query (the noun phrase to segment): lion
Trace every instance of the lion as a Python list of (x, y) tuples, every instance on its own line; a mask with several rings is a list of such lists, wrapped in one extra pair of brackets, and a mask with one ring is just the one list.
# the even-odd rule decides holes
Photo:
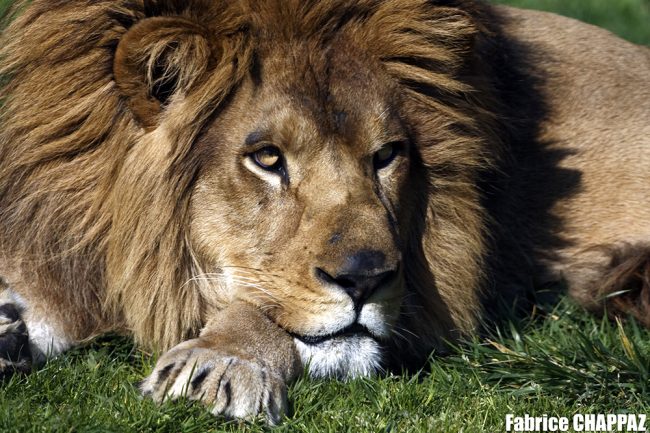
[(574, 298), (594, 312), (628, 316), (650, 326), (650, 50), (622, 40), (601, 29), (552, 14), (491, 5), (474, 0), (36, 0), (18, 2), (0, 42), (0, 273), (4, 279), (0, 304), (0, 373), (25, 370), (105, 332), (129, 334), (143, 347), (166, 351), (139, 389), (156, 401), (183, 396), (204, 402), (215, 415), (246, 419), (260, 416), (275, 425), (287, 411), (286, 386), (306, 369), (312, 377), (353, 378), (426, 363), (428, 356), (473, 333), (499, 309), (496, 299), (525, 309), (535, 287), (565, 282)]

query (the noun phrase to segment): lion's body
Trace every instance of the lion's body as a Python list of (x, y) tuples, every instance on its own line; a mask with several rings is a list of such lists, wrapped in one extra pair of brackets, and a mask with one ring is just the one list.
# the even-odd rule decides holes
[[(379, 340), (397, 364), (423, 359), (446, 340), (475, 331), (486, 297), (527, 293), (531, 286), (566, 279), (572, 294), (589, 308), (600, 310), (604, 294), (631, 289), (611, 302), (611, 312), (631, 313), (646, 323), (650, 306), (650, 52), (594, 27), (555, 15), (458, 1), (442, 7), (415, 0), (347, 3), (338, 1), (296, 2), (166, 1), (34, 1), (6, 30), (0, 50), (0, 74), (7, 75), (0, 94), (3, 104), (0, 134), (0, 273), (9, 285), (2, 300), (22, 309), (34, 357), (57, 352), (106, 331), (129, 333), (144, 345), (167, 349), (184, 341), (198, 360), (233, 355), (244, 364), (222, 363), (231, 376), (257, 370), (257, 357), (268, 358), (261, 371), (282, 371), (273, 385), (239, 384), (271, 397), (296, 373), (297, 356), (318, 375), (356, 376), (377, 370), (382, 358)], [(268, 141), (282, 148), (288, 172), (272, 173), (238, 148)], [(355, 251), (355, 267), (380, 262), (381, 277), (372, 293), (356, 298), (370, 284), (329, 270), (348, 266)], [(214, 318), (240, 318), (248, 311), (245, 345)], [(157, 398), (173, 364), (155, 373), (143, 389)], [(261, 409), (225, 405), (214, 411), (245, 417)], [(392, 151), (386, 167), (375, 163), (385, 142)], [(360, 161), (373, 161), (376, 173), (370, 177)], [(205, 382), (219, 393), (222, 378)], [(358, 322), (370, 335), (347, 327)], [(190, 378), (180, 367), (172, 378)], [(346, 353), (349, 359), (329, 359), (335, 353)], [(354, 334), (337, 336), (344, 327)]]
[[(543, 145), (551, 160), (538, 159), (525, 167), (530, 169), (526, 203), (529, 228), (541, 228), (557, 238), (549, 245), (537, 242), (544, 247), (543, 269), (535, 276), (543, 281), (566, 279), (572, 295), (586, 306), (595, 310), (603, 307), (602, 297), (615, 290), (603, 281), (613, 255), (620, 259), (629, 256), (643, 257), (643, 250), (648, 247), (650, 228), (650, 184), (648, 180), (650, 123), (650, 49), (619, 40), (613, 45), (611, 33), (602, 29), (552, 14), (503, 8), (504, 14), (510, 18), (506, 32), (534, 53), (537, 73), (542, 75), (541, 95), (546, 105), (546, 119), (540, 123), (537, 141)], [(648, 325), (646, 294), (610, 308), (637, 312), (637, 318)], [(638, 290), (644, 286), (640, 285), (618, 286), (622, 290), (629, 289)]]

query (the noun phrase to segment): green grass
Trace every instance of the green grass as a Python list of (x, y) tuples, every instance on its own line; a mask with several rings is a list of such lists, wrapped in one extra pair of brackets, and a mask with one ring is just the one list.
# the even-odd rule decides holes
[[(276, 431), (299, 432), (494, 432), (503, 431), (506, 413), (571, 416), (575, 413), (650, 413), (650, 331), (638, 328), (633, 321), (622, 325), (593, 317), (565, 300), (550, 312), (538, 314), (517, 327), (511, 326), (490, 338), (468, 342), (457, 348), (451, 356), (431, 360), (431, 373), (414, 376), (394, 376), (348, 383), (302, 379), (289, 390), (293, 406), (292, 414)], [(0, 392), (0, 432), (58, 432), (77, 431), (120, 432), (265, 431), (264, 425), (256, 423), (239, 424), (212, 417), (200, 405), (183, 401), (167, 403), (160, 407), (138, 396), (133, 384), (152, 370), (153, 359), (132, 346), (128, 340), (115, 337), (102, 339), (50, 362), (42, 369), (26, 377), (12, 377)]]
[(526, 8), (549, 11), (572, 17), (608, 29), (626, 39), (639, 44), (650, 45), (650, 0), (498, 0), (494, 3), (501, 3)]
[[(536, 315), (523, 324), (509, 326), (489, 338), (469, 342), (457, 348), (451, 356), (431, 360), (431, 373), (414, 376), (395, 376), (344, 383), (303, 379), (291, 387), (292, 414), (277, 431), (300, 432), (390, 431), (395, 432), (497, 432), (505, 430), (506, 413), (539, 415), (543, 414), (569, 416), (575, 413), (650, 412), (650, 331), (640, 329), (632, 322), (621, 325), (592, 317), (565, 299), (552, 311)], [(48, 363), (45, 367), (26, 377), (13, 377), (0, 386), (0, 432), (141, 432), (266, 431), (261, 424), (240, 424), (213, 418), (200, 405), (182, 401), (156, 406), (151, 401), (139, 398), (133, 384), (151, 371), (155, 359), (136, 348), (126, 338), (102, 338), (87, 347), (76, 349)], [(508, 0), (501, 2), (526, 7), (555, 11), (605, 27), (632, 41), (650, 45), (650, 0)], [(0, 9), (8, 4), (9, 0), (0, 0)]]

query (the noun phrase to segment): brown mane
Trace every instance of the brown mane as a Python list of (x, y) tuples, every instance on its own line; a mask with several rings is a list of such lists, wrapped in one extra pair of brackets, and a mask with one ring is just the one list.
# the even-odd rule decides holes
[[(0, 90), (2, 128), (0, 132), (0, 252), (20, 263), (18, 273), (37, 275), (60, 304), (80, 303), (94, 314), (94, 322), (78, 326), (100, 332), (109, 325), (131, 330), (141, 343), (167, 348), (198, 332), (205, 320), (197, 282), (190, 280), (202, 270), (188, 241), (187, 225), (189, 197), (202, 162), (193, 145), (208, 120), (217, 114), (242, 78), (255, 68), (255, 58), (264, 43), (309, 41), (319, 48), (341, 33), (376, 57), (404, 87), (423, 171), (427, 177), (426, 188), (437, 191), (414, 230), (409, 262), (414, 263), (407, 277), (414, 291), (417, 316), (405, 315), (406, 324), (430, 344), (436, 345), (451, 332), (471, 330), (476, 324), (479, 282), (485, 249), (485, 224), (476, 184), (479, 172), (492, 164), (497, 143), (490, 108), (476, 102), (492, 100), (487, 84), (462, 79), (478, 60), (469, 55), (486, 30), (480, 24), (480, 11), (465, 7), (465, 13), (453, 6), (462, 2), (413, 0), (361, 1), (327, 0), (207, 1), (70, 0), (33, 0), (28, 10), (13, 22), (0, 39), (0, 75), (7, 77)], [(197, 28), (189, 33), (170, 33), (170, 20), (153, 22), (146, 50), (125, 53), (134, 69), (148, 77), (145, 87), (128, 83), (129, 71), (113, 70), (121, 39), (144, 21), (163, 18), (190, 23)], [(134, 107), (129, 96), (143, 93), (165, 95)], [(433, 297), (423, 268), (434, 274), (437, 298)], [(117, 87), (113, 74), (124, 74), (122, 89)], [(164, 90), (172, 81), (173, 91)]]

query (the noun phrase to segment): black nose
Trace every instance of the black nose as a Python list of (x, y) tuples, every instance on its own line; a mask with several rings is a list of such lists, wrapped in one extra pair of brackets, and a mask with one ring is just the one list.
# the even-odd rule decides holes
[(330, 273), (321, 268), (316, 268), (316, 274), (321, 281), (338, 286), (346, 291), (353, 300), (357, 306), (363, 303), (378, 288), (395, 278), (397, 274), (397, 265), (392, 266), (387, 264), (385, 254), (379, 251), (365, 250), (361, 250), (347, 257), (344, 262), (343, 266), (334, 273)]

